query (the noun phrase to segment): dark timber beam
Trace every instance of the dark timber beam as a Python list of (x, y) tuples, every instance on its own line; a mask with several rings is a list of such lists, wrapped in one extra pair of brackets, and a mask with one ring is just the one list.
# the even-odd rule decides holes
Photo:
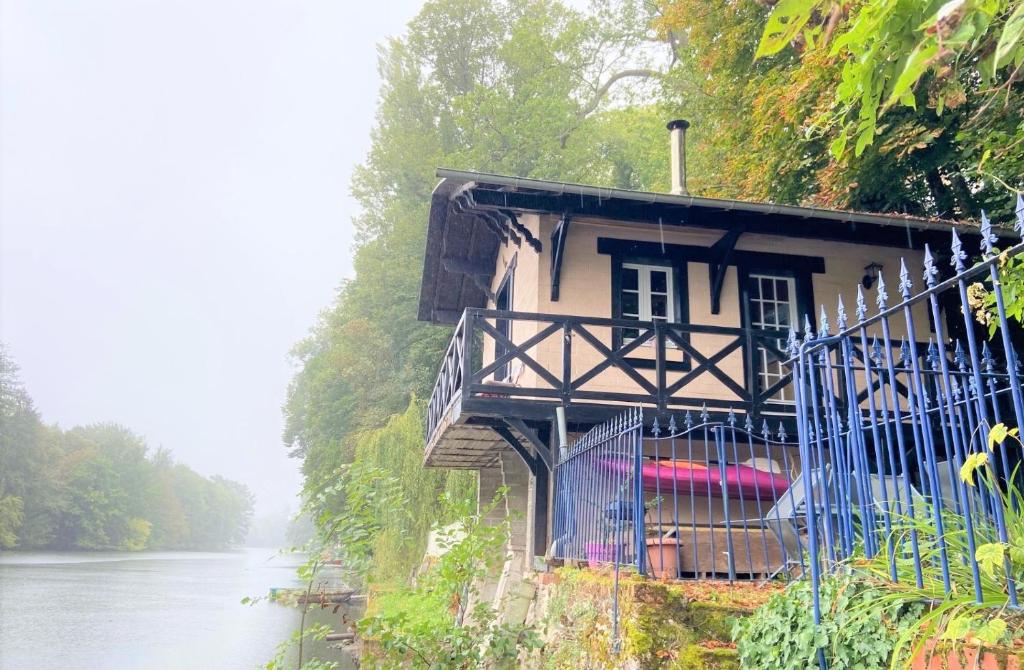
[(550, 298), (553, 301), (559, 301), (560, 283), (560, 277), (563, 261), (565, 244), (571, 222), (571, 218), (568, 214), (564, 214), (551, 234), (552, 250), (550, 270), (550, 279), (551, 283)]
[(727, 232), (716, 242), (710, 248), (711, 261), (709, 265), (709, 278), (711, 290), (711, 313), (717, 316), (720, 312), (721, 295), (725, 277), (729, 264), (737, 243), (743, 232), (742, 227)]
[(519, 441), (507, 426), (497, 425), (492, 428), (520, 457), (533, 475), (536, 476), (541, 469), (542, 464), (539, 458), (530, 454), (529, 450)]
[[(525, 191), (499, 190), (478, 185), (469, 190), (472, 206), (479, 210), (534, 212), (554, 214), (565, 212), (578, 216), (594, 217), (633, 223), (642, 222), (656, 225), (659, 220), (666, 226), (677, 226), (724, 230), (745, 226), (748, 232), (819, 240), (864, 243), (867, 234), (872, 245), (902, 248), (920, 248), (927, 242), (938, 248), (948, 244), (949, 232), (942, 230), (918, 230), (913, 224), (881, 226), (809, 216), (805, 218), (780, 213), (744, 211), (722, 207), (649, 202), (614, 198), (601, 198), (589, 195), (544, 193)], [(979, 239), (968, 231), (963, 231), (962, 238)]]
[(554, 466), (550, 450), (543, 440), (539, 436), (536, 431), (526, 424), (522, 419), (516, 418), (506, 418), (505, 423), (516, 430), (522, 435), (527, 438), (534, 448), (540, 458), (550, 471)]

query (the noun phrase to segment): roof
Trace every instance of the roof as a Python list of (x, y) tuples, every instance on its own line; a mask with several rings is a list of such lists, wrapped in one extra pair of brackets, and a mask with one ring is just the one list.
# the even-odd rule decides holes
[[(485, 306), (487, 290), (501, 240), (529, 238), (529, 233), (519, 225), (516, 215), (523, 212), (602, 218), (635, 225), (658, 223), (664, 225), (750, 232), (793, 237), (864, 243), (866, 233), (874, 245), (921, 249), (926, 242), (937, 248), (946, 248), (953, 228), (964, 237), (978, 237), (978, 224), (895, 214), (872, 213), (639, 191), (439, 168), (436, 175), (442, 179), (432, 194), (418, 318), (422, 320), (452, 324), (467, 306)], [(544, 242), (527, 239), (537, 249)], [(1017, 237), (1012, 231), (999, 232)]]

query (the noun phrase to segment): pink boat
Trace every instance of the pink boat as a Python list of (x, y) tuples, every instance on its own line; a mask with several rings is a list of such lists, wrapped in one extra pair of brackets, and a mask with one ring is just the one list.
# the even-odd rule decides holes
[[(640, 468), (644, 491), (672, 495), (674, 491), (681, 495), (689, 495), (723, 497), (723, 491), (720, 465), (699, 463), (682, 460), (664, 461), (645, 461)], [(725, 465), (726, 482), (724, 488), (732, 499), (775, 501), (789, 488), (789, 480), (784, 476), (745, 465)], [(605, 467), (617, 472), (631, 474), (634, 466), (629, 461), (616, 459), (605, 459), (600, 462)]]

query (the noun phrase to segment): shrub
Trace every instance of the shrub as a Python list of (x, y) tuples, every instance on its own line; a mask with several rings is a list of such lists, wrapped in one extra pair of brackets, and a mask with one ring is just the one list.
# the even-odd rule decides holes
[(916, 625), (924, 610), (923, 605), (896, 599), (868, 582), (844, 575), (822, 581), (820, 596), (822, 619), (820, 626), (815, 627), (812, 612), (813, 605), (811, 583), (807, 580), (794, 583), (784, 591), (773, 596), (750, 617), (738, 620), (733, 630), (742, 668), (761, 670), (805, 670), (818, 667), (816, 656), (818, 648), (823, 648), (829, 670), (863, 670), (888, 666), (897, 642), (906, 631)]

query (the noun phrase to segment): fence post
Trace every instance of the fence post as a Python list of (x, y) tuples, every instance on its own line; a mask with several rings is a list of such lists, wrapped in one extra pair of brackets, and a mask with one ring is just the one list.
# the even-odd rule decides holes
[(643, 481), (643, 415), (642, 408), (637, 408), (635, 415), (635, 421), (629, 432), (633, 443), (634, 494), (633, 507), (633, 519), (636, 563), (638, 574), (642, 576), (646, 576), (646, 549), (645, 540), (646, 536)]

